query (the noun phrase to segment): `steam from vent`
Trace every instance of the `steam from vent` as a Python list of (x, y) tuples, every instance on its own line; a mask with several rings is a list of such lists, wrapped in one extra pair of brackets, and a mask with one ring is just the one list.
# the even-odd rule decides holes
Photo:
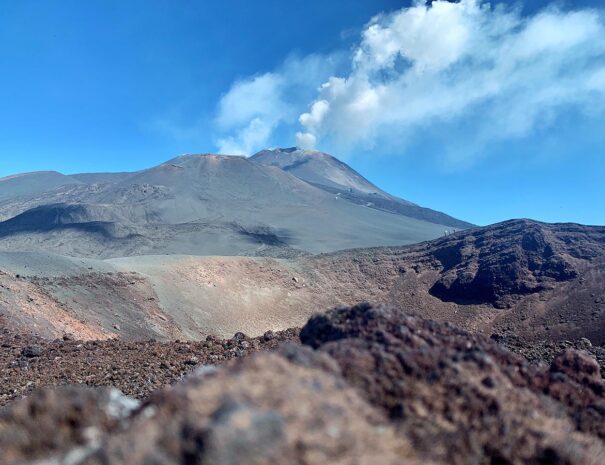
[(316, 136), (310, 133), (297, 132), (296, 136), (297, 146), (303, 149), (311, 149), (315, 148), (316, 144)]
[(220, 100), (215, 121), (219, 132), (225, 134), (217, 139), (217, 146), (220, 153), (239, 155), (249, 155), (272, 144), (273, 134), (281, 125), (295, 125), (299, 112), (315, 94), (317, 83), (329, 77), (334, 71), (340, 55), (336, 53), (330, 56), (320, 55), (312, 55), (302, 58), (293, 56), (287, 59), (278, 70), (235, 82), (227, 94)]

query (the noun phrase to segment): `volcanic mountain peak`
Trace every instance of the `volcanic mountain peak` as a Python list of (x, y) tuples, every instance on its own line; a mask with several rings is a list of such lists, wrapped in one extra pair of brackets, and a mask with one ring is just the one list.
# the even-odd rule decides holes
[(390, 198), (391, 196), (377, 187), (350, 167), (329, 154), (314, 150), (307, 150), (296, 147), (291, 148), (266, 150), (254, 155), (250, 158), (258, 164), (277, 166), (310, 183), (319, 185), (323, 187), (345, 189), (351, 192), (355, 191), (361, 193), (381, 196)]
[[(190, 154), (179, 156), (157, 166), (132, 173), (91, 173), (68, 176), (57, 173), (46, 175), (32, 174), (0, 182), (0, 250), (47, 250), (51, 247), (66, 255), (102, 258), (158, 253), (176, 253), (196, 255), (239, 255), (319, 253), (358, 247), (410, 244), (441, 236), (445, 229), (464, 229), (470, 225), (441, 213), (414, 205), (383, 192), (346, 165), (327, 154), (293, 148), (280, 151), (267, 151), (250, 158), (212, 154)], [(68, 232), (72, 239), (64, 241)]]
[(316, 187), (354, 203), (374, 209), (402, 215), (436, 224), (462, 229), (471, 228), (472, 224), (458, 220), (440, 212), (421, 207), (409, 201), (391, 195), (377, 187), (346, 164), (328, 154), (318, 151), (308, 150), (292, 147), (293, 148), (265, 150), (254, 155), (250, 159), (258, 164), (278, 167), (284, 171), (291, 174)]

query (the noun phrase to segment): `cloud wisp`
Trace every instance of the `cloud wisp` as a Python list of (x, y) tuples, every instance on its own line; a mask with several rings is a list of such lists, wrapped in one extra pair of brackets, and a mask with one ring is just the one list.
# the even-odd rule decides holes
[[(236, 83), (220, 102), (217, 120), (218, 128), (232, 135), (219, 141), (219, 148), (247, 153), (271, 143), (274, 131), (281, 125), (287, 125), (296, 136), (298, 145), (310, 148), (327, 144), (342, 147), (344, 151), (386, 145), (403, 145), (416, 130), (434, 130), (468, 121), (473, 140), (469, 145), (526, 136), (540, 126), (551, 124), (563, 112), (571, 109), (599, 113), (605, 108), (605, 23), (601, 9), (565, 10), (551, 6), (532, 16), (523, 16), (519, 10), (500, 5), (492, 6), (478, 0), (462, 0), (457, 3), (439, 0), (429, 3), (420, 0), (410, 7), (374, 17), (363, 30), (359, 42), (350, 55), (346, 72), (321, 79), (322, 75), (335, 69), (333, 60), (317, 55), (300, 60), (288, 60), (279, 70)], [(308, 65), (299, 66), (304, 60), (314, 64), (308, 73)], [(308, 93), (316, 93), (306, 101)]]

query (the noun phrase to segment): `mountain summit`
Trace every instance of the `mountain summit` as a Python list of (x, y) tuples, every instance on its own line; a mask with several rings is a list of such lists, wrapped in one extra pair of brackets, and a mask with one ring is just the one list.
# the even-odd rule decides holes
[(468, 228), (469, 224), (392, 196), (378, 188), (348, 166), (327, 154), (296, 149), (263, 151), (250, 158), (208, 154), (180, 156), (152, 168), (132, 173), (91, 173), (66, 176), (56, 172), (51, 175), (33, 174), (0, 179), (0, 250), (51, 250), (64, 255), (103, 258), (153, 254), (293, 256), (326, 252), (350, 248), (409, 244), (439, 237), (445, 230)]
[(349, 191), (367, 195), (371, 194), (383, 197), (392, 197), (373, 184), (349, 166), (332, 156), (319, 151), (309, 150), (294, 147), (292, 148), (264, 150), (252, 156), (251, 159), (257, 163), (265, 165), (276, 166), (312, 184), (333, 189), (344, 189)]
[(262, 165), (275, 166), (321, 189), (345, 198), (349, 201), (375, 209), (381, 210), (459, 229), (464, 229), (474, 226), (467, 222), (461, 221), (443, 213), (419, 206), (409, 201), (391, 195), (379, 188), (349, 166), (331, 155), (319, 151), (302, 149), (297, 147), (291, 148), (264, 150), (252, 156), (251, 160)]

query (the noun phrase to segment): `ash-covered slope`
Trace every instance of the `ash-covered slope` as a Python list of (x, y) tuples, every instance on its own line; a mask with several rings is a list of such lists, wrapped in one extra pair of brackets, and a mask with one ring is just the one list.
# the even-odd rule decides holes
[(375, 209), (403, 215), (421, 220), (461, 229), (465, 229), (474, 226), (469, 223), (461, 221), (443, 213), (423, 207), (391, 195), (377, 187), (343, 162), (328, 154), (322, 152), (295, 148), (264, 150), (251, 157), (254, 162), (268, 166), (276, 166), (311, 184), (351, 202)]
[[(347, 165), (328, 154), (321, 152), (294, 147), (292, 148), (264, 150), (252, 156), (251, 160), (264, 165), (276, 166), (310, 183), (334, 189), (349, 190), (367, 195), (371, 194), (386, 198), (390, 196)], [(409, 202), (402, 201), (408, 204), (413, 205)]]
[(61, 186), (73, 184), (80, 184), (79, 180), (62, 174), (55, 171), (42, 171), (19, 174), (0, 178), (0, 202), (16, 198), (25, 197), (49, 191)]
[(68, 177), (57, 174), (45, 183), (29, 183), (11, 188), (20, 179), (29, 180), (31, 175), (10, 179), (4, 191), (0, 182), (0, 250), (52, 251), (60, 254), (98, 258), (154, 254), (222, 255), (266, 255), (286, 257), (358, 247), (415, 243), (441, 236), (448, 223), (374, 208), (338, 194), (328, 192), (275, 166), (266, 166), (246, 158), (214, 155), (187, 155), (137, 173), (85, 174)]
[(119, 173), (82, 173), (70, 175), (68, 176), (71, 178), (86, 184), (96, 184), (103, 183), (120, 182), (132, 177), (138, 173), (135, 172), (123, 172)]
[(14, 331), (34, 332), (51, 339), (68, 332), (83, 338), (119, 337), (126, 339), (199, 339), (211, 334), (227, 337), (238, 331), (258, 336), (268, 329), (277, 330), (302, 325), (314, 309), (368, 302), (389, 304), (425, 317), (454, 323), (466, 329), (511, 340), (564, 342), (588, 338), (595, 345), (605, 344), (605, 228), (568, 224), (545, 224), (522, 219), (462, 232), (429, 242), (410, 246), (357, 249), (292, 259), (257, 257), (146, 256), (101, 261), (63, 258), (46, 254), (0, 253), (0, 314)]

